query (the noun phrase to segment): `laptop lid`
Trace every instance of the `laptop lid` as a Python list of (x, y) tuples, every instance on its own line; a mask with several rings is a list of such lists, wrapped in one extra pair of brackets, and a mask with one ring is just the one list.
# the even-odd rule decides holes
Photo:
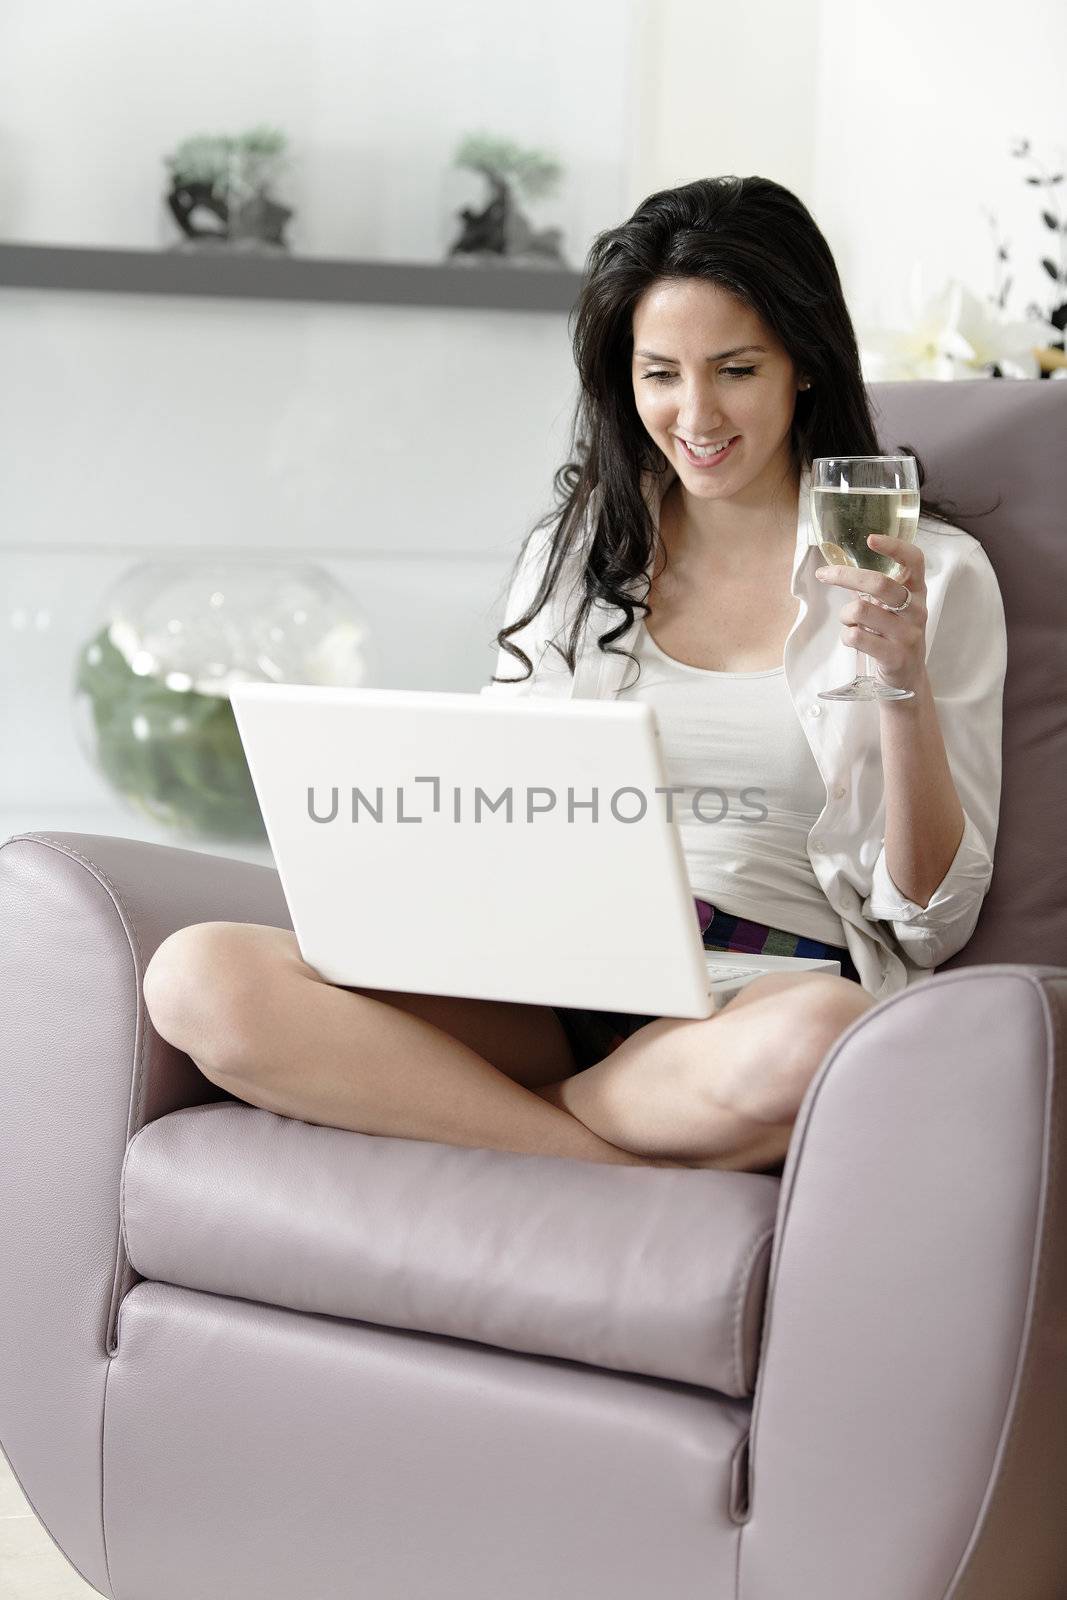
[(712, 1011), (705, 959), (677, 828), (669, 819), (655, 711), (640, 702), (500, 700), (464, 693), (247, 683), (231, 689), (234, 714), (303, 958), (339, 985), (686, 1017), (705, 1017)]

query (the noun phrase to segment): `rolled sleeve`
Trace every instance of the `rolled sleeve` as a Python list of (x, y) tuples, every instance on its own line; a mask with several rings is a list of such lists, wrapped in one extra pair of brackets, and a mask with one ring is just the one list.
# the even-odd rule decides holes
[(934, 967), (964, 946), (973, 931), (991, 878), (992, 856), (984, 838), (972, 818), (964, 812), (964, 832), (950, 867), (925, 908), (905, 898), (890, 875), (883, 844), (874, 865), (871, 890), (862, 911), (871, 920), (889, 923), (897, 941), (918, 966)]
[(924, 908), (907, 899), (892, 880), (883, 843), (874, 864), (870, 891), (862, 914), (888, 926), (904, 953), (919, 966), (934, 968), (962, 949), (972, 933), (991, 880), (1001, 795), (1003, 691), (1007, 652), (1003, 605), (997, 580), (985, 551), (977, 543), (949, 582), (927, 660), (927, 668), (950, 769), (964, 815), (964, 831), (949, 869)]

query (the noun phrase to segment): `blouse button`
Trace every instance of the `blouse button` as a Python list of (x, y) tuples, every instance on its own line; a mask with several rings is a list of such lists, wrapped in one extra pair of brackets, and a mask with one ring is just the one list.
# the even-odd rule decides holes
[(842, 799), (846, 794), (846, 786), (839, 784), (833, 788), (832, 792), (834, 799)]
[(818, 704), (814, 704), (809, 707), (809, 716), (814, 717), (818, 717), (822, 715), (822, 707)]
[(809, 842), (811, 849), (815, 852), (821, 852), (823, 847), (823, 842), (821, 838), (811, 838)]

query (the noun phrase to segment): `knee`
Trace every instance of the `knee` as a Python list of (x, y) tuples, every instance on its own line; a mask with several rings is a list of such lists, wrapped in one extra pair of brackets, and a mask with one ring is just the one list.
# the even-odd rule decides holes
[(808, 1051), (817, 1055), (817, 1064), (839, 1037), (854, 1021), (875, 1004), (874, 998), (856, 982), (836, 976), (815, 973), (795, 997), (798, 1006), (799, 1022)]
[(238, 1060), (255, 1015), (257, 990), (261, 981), (261, 952), (256, 951), (253, 925), (223, 922), (205, 922), (182, 927), (161, 942), (147, 966), (143, 981), (144, 1004), (159, 1035), (191, 1056), (208, 1076), (222, 1073)]
[(772, 1003), (775, 1014), (773, 1028), (765, 1036), (760, 1069), (750, 1078), (750, 1097), (746, 1110), (755, 1120), (777, 1124), (794, 1121), (809, 1086), (832, 1046), (852, 1023), (876, 1002), (858, 983), (828, 974), (811, 973), (776, 991)]
[(832, 1046), (852, 1023), (876, 1002), (858, 983), (837, 976), (813, 973), (791, 992), (786, 1003), (785, 1034), (788, 1047), (783, 1051), (787, 1078), (786, 1090), (790, 1116), (795, 1117), (810, 1084)]

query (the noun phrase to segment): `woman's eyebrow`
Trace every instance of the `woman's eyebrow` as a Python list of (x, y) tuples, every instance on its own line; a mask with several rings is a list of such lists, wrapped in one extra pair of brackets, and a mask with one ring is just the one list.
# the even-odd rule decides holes
[[(706, 358), (708, 361), (715, 362), (751, 351), (757, 351), (761, 353), (767, 353), (766, 348), (755, 344), (751, 344), (722, 352), (717, 355)], [(675, 364), (677, 359), (647, 350), (639, 349), (635, 351), (635, 356)]]

